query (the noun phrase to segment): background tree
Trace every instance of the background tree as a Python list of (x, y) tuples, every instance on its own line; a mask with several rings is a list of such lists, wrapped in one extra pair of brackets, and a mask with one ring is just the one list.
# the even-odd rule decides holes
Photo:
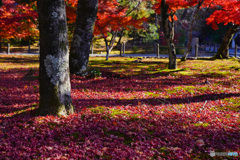
[[(139, 19), (135, 19), (127, 12), (128, 10), (128, 5), (123, 5), (123, 6), (118, 3), (117, 0), (110, 1), (106, 0), (99, 0), (99, 10), (97, 16), (96, 27), (95, 25), (94, 35), (98, 36), (104, 39), (105, 42), (107, 55), (106, 56), (106, 60), (108, 60), (108, 58), (109, 54), (113, 47), (117, 33), (123, 30), (124, 29), (128, 30), (132, 29), (130, 27), (132, 26), (136, 28), (142, 28), (141, 25), (143, 21), (147, 21), (146, 20), (145, 16)], [(109, 42), (107, 39), (110, 33), (111, 37), (111, 39)]]
[(67, 24), (65, 3), (64, 0), (37, 0), (39, 19), (40, 41), (40, 65), (39, 72), (40, 94), (40, 103), (38, 108), (37, 113), (41, 115), (56, 115), (60, 116), (70, 114), (74, 112), (74, 108), (72, 105), (71, 94), (71, 90), (69, 70), (69, 60), (68, 41), (68, 37)]
[(90, 50), (90, 46), (93, 36), (94, 27), (97, 13), (98, 5), (98, 0), (78, 0), (77, 11), (76, 21), (75, 25), (75, 29), (71, 46), (70, 57), (70, 69), (71, 73), (77, 74), (83, 76), (87, 75), (88, 68), (89, 54)]
[(229, 1), (219, 0), (218, 3), (218, 8), (216, 8), (215, 12), (208, 18), (207, 19), (207, 23), (211, 25), (215, 30), (218, 29), (218, 24), (224, 23), (222, 24), (226, 25), (230, 23), (232, 25), (227, 32), (226, 32), (221, 44), (215, 56), (214, 57), (215, 59), (224, 58), (228, 58), (229, 56), (228, 47), (232, 39), (234, 34), (240, 30), (239, 28), (240, 24), (240, 1), (238, 0), (233, 0)]
[(169, 63), (168, 68), (171, 69), (175, 69), (177, 68), (176, 55), (176, 51), (174, 41), (174, 33), (175, 35), (174, 26), (174, 21), (178, 20), (177, 19), (176, 14), (175, 16), (177, 10), (191, 6), (195, 5), (196, 1), (195, 0), (191, 1), (179, 0), (157, 0), (157, 2), (154, 7), (156, 11), (156, 13), (161, 14), (163, 31), (165, 38), (167, 42), (169, 58)]
[(186, 59), (190, 51), (192, 43), (192, 34), (195, 21), (200, 17), (207, 11), (208, 7), (206, 7), (204, 12), (199, 15), (198, 15), (201, 10), (202, 12), (202, 6), (205, 5), (205, 6), (209, 4), (204, 4), (205, 0), (198, 0), (196, 5), (191, 7), (193, 8), (193, 9), (190, 21), (190, 24), (188, 30), (188, 39), (186, 48), (184, 53), (181, 59), (182, 61), (186, 61)]

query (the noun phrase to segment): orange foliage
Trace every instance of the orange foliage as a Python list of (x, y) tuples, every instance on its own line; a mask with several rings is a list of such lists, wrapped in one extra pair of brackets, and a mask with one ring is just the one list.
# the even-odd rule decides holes
[[(129, 26), (133, 26), (136, 28), (141, 28), (141, 23), (147, 20), (144, 18), (136, 20), (134, 19), (130, 16), (126, 16), (126, 12), (128, 8), (123, 8), (123, 6), (119, 6), (119, 3), (115, 0), (110, 0), (112, 1), (106, 0), (99, 0), (98, 8), (97, 19), (95, 24), (94, 35), (100, 35), (104, 37), (106, 37), (108, 32), (121, 30), (122, 28), (129, 29)], [(73, 23), (76, 19), (76, 14), (77, 0), (67, 0), (67, 13), (68, 21), (69, 23)]]
[[(197, 0), (166, 0), (166, 4), (169, 6), (168, 11), (168, 13), (174, 13), (178, 10), (183, 8), (187, 8), (191, 6), (193, 6), (197, 4)], [(156, 0), (156, 2), (153, 8), (155, 9), (156, 13), (161, 14), (161, 4), (162, 0)], [(176, 17), (175, 18), (176, 20)]]
[(33, 2), (30, 6), (29, 4), (21, 5), (17, 4), (14, 0), (2, 0), (3, 4), (1, 8), (0, 9), (0, 37), (3, 38), (7, 39), (14, 38), (21, 38), (29, 36), (36, 36), (38, 33), (37, 27), (35, 23), (37, 19), (37, 12), (33, 10), (32, 5), (34, 5), (34, 3)]
[(226, 0), (218, 0), (218, 4), (219, 8), (221, 8), (220, 10), (216, 10), (210, 17), (206, 19), (208, 24), (212, 24), (211, 25), (213, 29), (218, 29), (218, 24), (223, 23), (225, 25), (229, 24), (227, 23), (232, 23), (232, 24), (240, 26), (240, 1), (236, 0), (224, 1)]
[[(217, 25), (221, 23), (225, 25), (229, 24), (227, 23), (232, 23), (236, 25), (240, 25), (240, 1), (238, 0), (201, 0), (204, 2), (203, 3), (200, 8), (210, 8), (215, 9), (215, 11), (210, 17), (206, 19), (207, 23), (207, 24), (211, 24), (211, 25), (214, 29), (218, 29)], [(186, 8), (197, 5), (199, 1), (197, 0), (166, 0), (166, 3), (169, 7), (168, 11), (169, 13), (174, 15), (177, 10), (179, 9)], [(162, 0), (156, 0), (156, 2), (154, 6), (155, 11), (160, 14), (161, 12), (161, 4)], [(174, 16), (174, 20), (177, 20), (176, 16), (175, 18)], [(170, 22), (173, 19), (169, 18)]]

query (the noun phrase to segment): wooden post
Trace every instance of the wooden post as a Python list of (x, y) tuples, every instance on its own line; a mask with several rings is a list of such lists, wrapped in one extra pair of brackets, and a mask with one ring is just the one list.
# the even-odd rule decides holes
[(38, 47), (39, 57), (40, 55), (40, 38), (38, 41)]
[(29, 40), (28, 49), (28, 53), (31, 53), (31, 45), (30, 47), (31, 43), (31, 40)]
[(7, 46), (7, 54), (10, 54), (10, 43), (8, 43)]
[(120, 50), (120, 58), (122, 56), (123, 44), (124, 43), (121, 43)]
[(237, 54), (238, 46), (235, 42), (235, 57), (237, 57)]
[(123, 44), (123, 56), (125, 56), (126, 43), (125, 41)]
[(154, 55), (157, 55), (156, 43), (155, 41), (153, 45), (154, 49)]
[(91, 45), (91, 54), (93, 54), (93, 42)]
[(160, 53), (159, 48), (159, 43), (157, 43), (157, 58), (161, 57), (160, 56), (160, 54), (159, 51)]
[(198, 55), (198, 44), (196, 44), (195, 47), (195, 56), (197, 59)]
[(195, 51), (197, 50), (195, 48), (196, 44), (199, 44), (199, 38), (195, 37), (194, 39), (193, 37), (192, 44), (192, 56), (196, 55)]

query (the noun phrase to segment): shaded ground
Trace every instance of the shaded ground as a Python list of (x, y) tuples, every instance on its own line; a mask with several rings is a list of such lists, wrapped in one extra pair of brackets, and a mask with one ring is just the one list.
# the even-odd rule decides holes
[(209, 152), (240, 152), (240, 123), (239, 119), (240, 97), (240, 63), (236, 60), (218, 60), (214, 61), (206, 60), (194, 60), (183, 62), (178, 62), (179, 70), (166, 70), (167, 59), (143, 59), (137, 63), (135, 58), (111, 58), (107, 62), (102, 58), (91, 58), (90, 66), (97, 68), (103, 75), (98, 78), (84, 78), (76, 76), (71, 76), (73, 104), (76, 108), (76, 114), (66, 117), (59, 118), (50, 116), (46, 117), (35, 117), (31, 115), (38, 106), (38, 56), (14, 56), (0, 55), (0, 92), (1, 96), (0, 103), (0, 159), (37, 159), (44, 159), (48, 158), (59, 159), (122, 159), (126, 158), (133, 159), (236, 159), (240, 157), (211, 157)]

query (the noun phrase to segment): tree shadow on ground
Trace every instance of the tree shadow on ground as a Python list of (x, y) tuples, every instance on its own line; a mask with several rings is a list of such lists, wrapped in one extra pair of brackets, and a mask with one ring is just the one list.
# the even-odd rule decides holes
[(81, 107), (79, 109), (85, 108), (87, 106), (104, 106), (108, 107), (117, 105), (118, 106), (128, 106), (126, 105), (134, 106), (138, 106), (140, 101), (142, 105), (143, 104), (146, 104), (151, 106), (164, 105), (173, 104), (171, 105), (178, 104), (187, 104), (199, 102), (212, 101), (217, 100), (234, 97), (239, 97), (240, 95), (240, 94), (236, 93), (230, 93), (224, 94), (226, 93), (222, 93), (218, 94), (207, 94), (189, 97), (177, 98), (157, 98), (159, 97), (153, 98), (133, 99), (95, 99), (91, 98), (87, 99), (77, 99), (75, 100), (76, 104), (75, 106)]
[(0, 63), (22, 63), (35, 64), (39, 62), (39, 60), (37, 58), (35, 59), (27, 57), (26, 58), (22, 58), (8, 57), (0, 57)]
[(0, 113), (3, 114), (9, 114), (14, 113), (31, 108), (34, 104), (38, 103), (38, 92), (37, 69), (11, 69), (6, 72), (0, 72), (1, 79), (0, 80), (0, 93), (1, 97), (0, 102)]

